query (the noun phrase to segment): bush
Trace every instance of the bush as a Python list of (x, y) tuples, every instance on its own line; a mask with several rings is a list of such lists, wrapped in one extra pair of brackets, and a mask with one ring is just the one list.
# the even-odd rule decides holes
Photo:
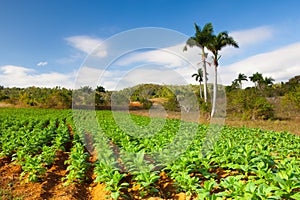
[(256, 89), (250, 89), (246, 90), (235, 90), (227, 93), (227, 111), (228, 113), (236, 116), (241, 117), (244, 119), (250, 119), (254, 120), (259, 119), (270, 119), (274, 117), (274, 111), (273, 106), (265, 97), (261, 96), (259, 96), (255, 90)]
[(152, 104), (152, 102), (146, 99), (142, 99), (141, 102), (143, 106), (143, 108), (148, 110), (149, 109), (151, 108)]
[(163, 105), (166, 110), (173, 111), (179, 111), (181, 110), (180, 107), (179, 103), (176, 98), (177, 97), (173, 96), (171, 97), (170, 97), (168, 101), (165, 103)]
[(251, 110), (252, 110), (251, 117), (253, 119), (269, 119), (274, 118), (274, 114), (273, 105), (266, 100), (266, 98), (262, 97), (257, 97), (253, 99), (253, 106)]
[(296, 109), (300, 110), (300, 85), (298, 86), (297, 86), (293, 88), (287, 93), (284, 95), (282, 104), (284, 105), (281, 105), (285, 108), (292, 109), (290, 108), (295, 109)]

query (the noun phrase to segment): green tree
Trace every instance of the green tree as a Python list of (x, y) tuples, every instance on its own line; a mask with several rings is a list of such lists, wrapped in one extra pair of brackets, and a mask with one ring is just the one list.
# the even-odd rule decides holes
[[(208, 55), (205, 51), (205, 47), (209, 44), (212, 38), (213, 28), (212, 24), (210, 23), (205, 24), (203, 28), (202, 29), (195, 23), (194, 22), (194, 27), (196, 32), (194, 36), (190, 37), (186, 42), (186, 44), (184, 48), (184, 51), (187, 50), (187, 46), (192, 47), (194, 47), (195, 46), (200, 48), (202, 53), (202, 58), (203, 70), (205, 77), (207, 74), (206, 63), (207, 55)], [(207, 102), (207, 79), (205, 78), (203, 79), (204, 83), (204, 101)]]
[(74, 90), (73, 93), (72, 98), (73, 96), (73, 105), (78, 105), (91, 106), (95, 105), (95, 94), (93, 88), (89, 86), (84, 86), (79, 89)]
[(263, 78), (262, 74), (257, 72), (248, 78), (254, 83), (256, 88), (260, 89), (261, 87), (261, 85), (264, 79)]
[(272, 86), (273, 85), (275, 80), (271, 77), (265, 77), (263, 83), (267, 86)]
[(298, 85), (292, 88), (284, 95), (283, 100), (283, 106), (284, 108), (288, 108), (290, 110), (294, 110), (294, 112), (297, 108), (299, 112), (300, 110), (300, 84), (298, 84)]
[(82, 86), (80, 87), (82, 88), (78, 89), (84, 93), (91, 94), (93, 91), (92, 87), (88, 86)]
[(226, 92), (231, 92), (231, 91), (236, 89), (240, 87), (239, 83), (238, 82), (236, 78), (235, 80), (233, 80), (230, 86), (226, 86), (225, 88)]
[(95, 104), (98, 105), (102, 105), (106, 103), (105, 100), (106, 102), (105, 98), (106, 94), (105, 88), (102, 86), (97, 86), (95, 90)]
[(234, 47), (237, 48), (239, 47), (236, 41), (230, 36), (228, 34), (226, 31), (222, 31), (224, 32), (221, 32), (217, 35), (213, 35), (210, 41), (206, 46), (209, 51), (213, 54), (214, 74), (214, 84), (213, 99), (211, 117), (213, 117), (215, 113), (216, 107), (217, 85), (217, 69), (219, 64), (219, 60), (221, 56), (219, 55), (219, 51), (224, 47), (229, 45)]
[(97, 86), (95, 91), (101, 93), (101, 92), (105, 93), (106, 92), (104, 87), (102, 86)]
[(245, 74), (239, 73), (238, 76), (238, 78), (234, 80), (238, 83), (238, 84), (241, 90), (242, 88), (242, 81), (248, 81), (247, 76)]
[(196, 81), (199, 82), (200, 87), (199, 91), (200, 93), (200, 97), (202, 100), (202, 87), (203, 75), (203, 71), (200, 67), (197, 72), (198, 73), (195, 73), (191, 76), (194, 77), (195, 77)]

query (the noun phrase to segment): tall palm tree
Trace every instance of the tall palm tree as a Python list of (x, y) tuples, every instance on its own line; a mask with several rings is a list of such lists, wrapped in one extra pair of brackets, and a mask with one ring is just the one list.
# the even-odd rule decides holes
[(264, 80), (262, 74), (257, 72), (256, 73), (249, 77), (249, 79), (253, 82), (254, 82), (256, 88), (260, 89), (261, 85), (261, 84), (263, 81)]
[(206, 46), (208, 50), (212, 52), (213, 56), (214, 70), (214, 84), (213, 99), (211, 117), (213, 117), (214, 116), (216, 108), (216, 104), (217, 88), (217, 70), (219, 63), (220, 62), (218, 62), (221, 56), (219, 55), (219, 51), (224, 47), (229, 45), (234, 47), (237, 48), (239, 47), (236, 41), (231, 37), (230, 37), (226, 31), (222, 32), (221, 32), (217, 35), (213, 35), (212, 39), (210, 41), (207, 46)]
[(247, 76), (245, 74), (239, 73), (238, 76), (238, 78), (236, 79), (239, 84), (240, 88), (241, 90), (242, 88), (242, 81), (248, 81)]
[(207, 84), (206, 73), (207, 75), (206, 63), (207, 53), (205, 53), (205, 48), (211, 40), (213, 31), (213, 27), (211, 23), (206, 23), (202, 29), (195, 23), (194, 22), (195, 31), (196, 31), (195, 35), (189, 38), (186, 42), (186, 44), (183, 50), (186, 51), (187, 49), (187, 47), (193, 47), (195, 46), (200, 48), (201, 50), (202, 60), (203, 68), (203, 72), (205, 76), (204, 80), (203, 78), (204, 84), (204, 101), (207, 102)]
[(194, 73), (192, 76), (193, 78), (194, 76), (197, 82), (198, 80), (200, 87), (199, 91), (200, 93), (200, 97), (202, 100), (202, 87), (203, 75), (203, 71), (200, 67), (197, 72), (198, 73)]

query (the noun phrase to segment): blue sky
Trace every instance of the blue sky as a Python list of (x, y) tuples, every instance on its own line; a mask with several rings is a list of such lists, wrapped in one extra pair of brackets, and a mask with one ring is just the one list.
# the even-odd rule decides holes
[[(249, 76), (257, 71), (266, 76), (272, 76), (276, 82), (285, 81), (294, 76), (300, 74), (300, 14), (299, 10), (300, 2), (295, 0), (258, 0), (246, 1), (236, 0), (220, 1), (214, 0), (206, 1), (138, 0), (86, 1), (58, 0), (1, 0), (0, 5), (0, 85), (23, 87), (32, 86), (53, 87), (57, 85), (65, 87), (73, 87), (80, 74), (86, 73), (86, 79), (93, 75), (95, 80), (109, 89), (115, 89), (115, 83), (123, 79), (136, 84), (145, 81), (143, 74), (147, 74), (147, 81), (151, 82), (151, 76), (154, 82), (169, 83), (162, 72), (153, 70), (149, 73), (151, 67), (149, 63), (156, 65), (152, 68), (158, 69), (164, 65), (171, 66), (166, 72), (166, 77), (170, 70), (176, 71), (189, 83), (196, 83), (190, 76), (194, 69), (186, 66), (181, 68), (174, 65), (176, 58), (158, 51), (136, 52), (131, 53), (111, 69), (87, 65), (89, 57), (87, 57), (98, 44), (103, 44), (99, 59), (110, 58), (109, 46), (114, 42), (109, 38), (135, 28), (152, 27), (159, 27), (173, 30), (188, 37), (194, 34), (193, 22), (197, 22), (201, 26), (208, 22), (212, 22), (216, 33), (226, 30), (235, 38), (240, 46), (239, 50), (228, 47), (221, 52), (222, 56), (219, 69), (219, 76), (224, 84), (229, 84), (240, 72)], [(192, 49), (182, 55), (187, 57), (192, 64), (197, 65), (199, 58), (198, 49)], [(181, 50), (183, 44), (175, 40), (174, 44), (170, 43), (165, 48), (175, 52)], [(112, 49), (118, 49), (125, 43), (135, 43), (134, 39), (121, 42)], [(92, 84), (84, 81), (80, 84)], [(161, 38), (162, 42), (168, 38)], [(169, 82), (176, 81), (170, 78)], [(128, 73), (133, 69), (134, 73)], [(103, 75), (104, 70), (107, 75)]]

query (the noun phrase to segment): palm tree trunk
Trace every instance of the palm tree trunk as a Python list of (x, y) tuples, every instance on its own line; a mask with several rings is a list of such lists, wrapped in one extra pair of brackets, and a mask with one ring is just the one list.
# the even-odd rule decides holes
[(213, 95), (212, 108), (211, 117), (213, 117), (215, 113), (216, 109), (216, 104), (217, 88), (217, 67), (215, 64), (214, 69), (214, 82)]
[(204, 89), (204, 101), (206, 104), (207, 100), (207, 81), (206, 76), (207, 72), (206, 67), (206, 55), (203, 47), (202, 50), (202, 55), (203, 69), (203, 73)]
[(202, 86), (201, 81), (199, 82), (200, 86), (199, 93), (200, 91), (200, 98), (202, 99), (203, 98), (202, 95)]

